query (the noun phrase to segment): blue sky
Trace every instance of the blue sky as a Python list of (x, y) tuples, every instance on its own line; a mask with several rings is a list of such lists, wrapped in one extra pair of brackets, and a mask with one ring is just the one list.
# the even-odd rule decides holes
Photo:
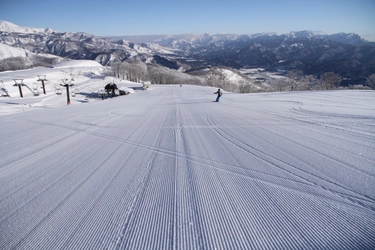
[(359, 34), (365, 38), (375, 41), (375, 0), (140, 0), (99, 0), (63, 0), (59, 1), (51, 0), (0, 0), (0, 20), (10, 21), (18, 26), (40, 28), (50, 28), (57, 31), (67, 31), (76, 32), (81, 31), (100, 36), (141, 35), (155, 35), (164, 34), (205, 33), (214, 34), (221, 33), (252, 34), (266, 32), (274, 32), (282, 34), (292, 31), (308, 30), (325, 33), (352, 32)]

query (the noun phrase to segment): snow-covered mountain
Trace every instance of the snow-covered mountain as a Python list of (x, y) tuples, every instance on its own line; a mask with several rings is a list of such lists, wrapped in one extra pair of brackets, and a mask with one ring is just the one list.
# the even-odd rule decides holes
[(14, 57), (27, 57), (27, 53), (29, 53), (30, 52), (24, 49), (21, 49), (3, 44), (0, 44), (0, 60), (7, 58)]
[(244, 68), (265, 68), (271, 70), (282, 70), (286, 71), (294, 69), (300, 70), (307, 75), (315, 75), (319, 76), (326, 72), (334, 72), (339, 74), (346, 79), (345, 84), (364, 83), (365, 78), (375, 73), (375, 43), (366, 41), (356, 34), (348, 34), (342, 33), (330, 35), (315, 34), (309, 31), (302, 31), (281, 35), (259, 34), (250, 36), (246, 35), (210, 35), (206, 34), (186, 39), (178, 36), (174, 38), (169, 36), (164, 39), (158, 39), (154, 41), (165, 46), (183, 50), (188, 52), (189, 56), (194, 59), (190, 64), (200, 64), (203, 62), (208, 65), (223, 65), (237, 69)]
[(10, 46), (27, 50), (36, 53), (47, 53), (72, 59), (81, 59), (94, 60), (104, 65), (108, 65), (116, 61), (122, 61), (134, 57), (139, 57), (140, 60), (147, 61), (152, 61), (152, 57), (156, 54), (179, 54), (175, 49), (168, 49), (156, 44), (135, 44), (131, 42), (122, 40), (113, 41), (109, 39), (96, 36), (82, 32), (60, 32), (49, 29), (37, 29), (20, 27), (11, 23), (4, 21), (0, 21), (0, 43)]
[(270, 37), (285, 36), (291, 38), (310, 38), (331, 40), (339, 42), (344, 44), (359, 45), (369, 44), (370, 42), (362, 38), (358, 35), (353, 33), (322, 34), (318, 33), (314, 33), (313, 31), (306, 30), (304, 31), (291, 31), (290, 33), (278, 35), (278, 34), (273, 32), (269, 33), (243, 34), (242, 35), (236, 34), (191, 34), (169, 35), (155, 35), (133, 36), (117, 36), (107, 37), (114, 40), (123, 39), (139, 43), (155, 43), (163, 45), (170, 47), (172, 45), (177, 42), (185, 42), (195, 44), (210, 43), (219, 41), (232, 40), (240, 40), (252, 38), (265, 37)]
[(23, 33), (27, 34), (44, 33), (52, 33), (53, 31), (52, 29), (48, 28), (35, 28), (25, 27), (21, 27), (15, 24), (5, 21), (0, 20), (0, 31), (12, 33)]
[(271, 70), (282, 70), (286, 71), (294, 69), (300, 70), (307, 75), (315, 75), (319, 76), (325, 72), (336, 72), (346, 79), (350, 79), (345, 84), (356, 84), (363, 83), (368, 76), (375, 73), (375, 43), (367, 42), (358, 35), (342, 33), (329, 35), (319, 34), (309, 31), (300, 31), (282, 35), (270, 34), (239, 35), (233, 34), (218, 34), (214, 35), (206, 34), (191, 34), (171, 36), (108, 37), (104, 38), (81, 32), (59, 32), (48, 29), (42, 29), (22, 28), (8, 22), (0, 21), (0, 43), (10, 46), (24, 49), (36, 53), (46, 53), (72, 59), (79, 59), (94, 60), (103, 65), (109, 65), (114, 62), (122, 62), (130, 59), (138, 60), (149, 63), (157, 64), (174, 69), (189, 69), (209, 65), (230, 67), (235, 69), (248, 68), (265, 68)]

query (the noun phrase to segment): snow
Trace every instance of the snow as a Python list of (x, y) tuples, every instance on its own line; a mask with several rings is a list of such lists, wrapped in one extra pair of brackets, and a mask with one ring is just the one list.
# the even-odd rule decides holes
[[(57, 64), (52, 68), (38, 67), (38, 68), (16, 71), (0, 72), (0, 79), (4, 85), (0, 90), (2, 96), (7, 95), (11, 97), (0, 97), (0, 116), (21, 112), (44, 108), (48, 108), (60, 106), (64, 106), (67, 104), (66, 89), (59, 84), (63, 84), (62, 78), (75, 85), (70, 88), (70, 93), (74, 91), (78, 92), (75, 97), (70, 98), (71, 104), (73, 105), (91, 102), (101, 101), (101, 98), (97, 95), (98, 91), (104, 89), (105, 85), (109, 83), (114, 82), (119, 89), (132, 93), (134, 90), (130, 87), (139, 87), (143, 84), (116, 79), (106, 76), (106, 73), (109, 69), (94, 61), (88, 60), (74, 60), (70, 61), (64, 61)], [(15, 84), (14, 79), (23, 79), (24, 86), (22, 88), (23, 99), (20, 96), (19, 88), (13, 84)], [(37, 80), (41, 77), (46, 76), (47, 81), (45, 81), (46, 95), (44, 95), (42, 87), (42, 82)], [(60, 88), (62, 95), (56, 95), (56, 88)], [(35, 95), (36, 92), (40, 95)], [(36, 90), (33, 88), (37, 86)]]
[(62, 58), (51, 54), (39, 53), (35, 53), (28, 51), (30, 50), (18, 48), (6, 45), (7, 44), (0, 44), (0, 60), (1, 60), (13, 57), (22, 57), (26, 59), (27, 60), (32, 56), (37, 56), (47, 58), (54, 58), (58, 61), (59, 60), (63, 60)]
[[(219, 103), (213, 102), (215, 87), (167, 85), (153, 85), (151, 90), (135, 92), (129, 95), (104, 100), (96, 99), (83, 103), (75, 101), (68, 107), (53, 93), (36, 97), (28, 95), (24, 98), (17, 97), (17, 88), (9, 85), (15, 75), (35, 80), (35, 76), (44, 72), (49, 82), (69, 75), (69, 66), (74, 65), (74, 72), (96, 72), (96, 77), (76, 76), (80, 89), (96, 89), (109, 79), (100, 78), (101, 67), (97, 65), (84, 66), (85, 62), (71, 62), (50, 69), (40, 68), (27, 71), (0, 73), (12, 97), (2, 97), (0, 109), (1, 152), (0, 165), (0, 249), (371, 249), (375, 244), (375, 120), (374, 91), (330, 91), (241, 94), (224, 93)], [(22, 113), (17, 106), (22, 104), (32, 105)], [(32, 107), (38, 103), (42, 108)]]
[(244, 80), (240, 75), (230, 70), (226, 69), (220, 69), (221, 72), (225, 77), (228, 81), (233, 82), (240, 82)]
[(6, 21), (0, 20), (0, 31), (7, 32), (27, 33), (52, 33), (53, 31), (52, 29), (46, 28), (35, 28), (25, 27), (21, 27), (12, 23)]
[(0, 44), (0, 60), (1, 60), (12, 57), (26, 57), (27, 51), (23, 49), (20, 49), (3, 44)]
[(87, 60), (75, 60), (71, 61), (66, 61), (58, 64), (53, 67), (56, 68), (66, 68), (77, 67), (92, 68), (90, 67), (100, 68), (101, 66), (101, 64), (95, 61)]

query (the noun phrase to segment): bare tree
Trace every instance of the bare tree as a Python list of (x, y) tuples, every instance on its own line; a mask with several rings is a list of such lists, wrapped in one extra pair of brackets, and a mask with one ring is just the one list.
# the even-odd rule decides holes
[(36, 56), (31, 57), (32, 61), (34, 67), (43, 66), (41, 67), (46, 67), (54, 65), (58, 60), (57, 58), (52, 58), (41, 56), (36, 55)]
[(327, 73), (323, 73), (320, 78), (325, 89), (326, 90), (333, 89), (334, 87), (338, 87), (341, 82), (342, 82), (342, 77), (338, 74), (333, 73), (335, 72), (325, 72)]
[(274, 80), (275, 83), (274, 84), (276, 89), (274, 89), (278, 92), (285, 91), (287, 88), (288, 84), (288, 80), (285, 78), (278, 78)]
[(287, 83), (292, 91), (297, 90), (297, 86), (299, 85), (299, 82), (303, 75), (303, 72), (300, 70), (291, 70), (293, 71), (289, 71), (286, 76), (288, 80)]
[(370, 75), (368, 78), (367, 76), (366, 83), (370, 88), (375, 89), (375, 74)]
[(113, 71), (111, 67), (107, 66), (104, 68), (103, 74), (106, 76), (113, 76)]
[(32, 67), (30, 63), (26, 58), (22, 57), (9, 57), (11, 58), (7, 58), (0, 61), (0, 71), (14, 70), (18, 70), (30, 68)]
[(168, 74), (165, 69), (159, 66), (150, 64), (148, 66), (148, 73), (152, 84), (166, 84), (170, 83), (168, 78)]
[(310, 90), (314, 89), (314, 86), (317, 85), (318, 82), (317, 77), (316, 75), (308, 75), (304, 77), (306, 86), (308, 90)]
[(114, 77), (120, 78), (120, 74), (121, 64), (120, 62), (113, 62), (111, 65), (111, 67)]
[(239, 93), (248, 93), (252, 92), (252, 88), (249, 82), (247, 82), (243, 80), (241, 80), (238, 85)]
[(135, 82), (141, 82), (148, 79), (147, 65), (143, 62), (139, 61), (131, 61), (127, 62), (128, 61), (124, 62), (120, 65), (120, 76), (124, 79)]
[(301, 76), (297, 86), (295, 90), (310, 90), (314, 89), (318, 85), (318, 81), (316, 76), (314, 75), (304, 75), (306, 76)]
[(124, 79), (129, 80), (128, 77), (127, 63), (125, 62), (124, 62), (120, 64), (119, 67), (119, 78), (123, 78), (121, 79), (126, 80)]

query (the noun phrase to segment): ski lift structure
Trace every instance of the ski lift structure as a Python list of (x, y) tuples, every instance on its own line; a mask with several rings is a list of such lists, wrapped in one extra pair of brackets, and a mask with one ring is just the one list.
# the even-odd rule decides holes
[(70, 102), (70, 98), (69, 87), (74, 86), (74, 84), (70, 83), (74, 80), (73, 78), (69, 79), (65, 78), (66, 79), (61, 79), (63, 83), (64, 84), (60, 84), (60, 86), (66, 87), (67, 95), (67, 105), (68, 105), (72, 104)]
[(79, 93), (77, 86), (72, 92), (71, 96), (74, 97)]
[(56, 88), (55, 91), (56, 94), (58, 95), (62, 95), (62, 89), (60, 88)]
[(38, 85), (35, 81), (35, 83), (33, 83), (33, 92), (34, 96), (39, 96), (39, 92)]
[(1, 79), (0, 81), (1, 96), (2, 97), (9, 97), (9, 95), (6, 89), (5, 90), (5, 85), (3, 81)]
[(17, 86), (19, 87), (20, 97), (23, 98), (22, 87), (22, 86), (26, 86), (25, 85), (23, 82), (24, 79), (13, 79), (15, 83), (13, 86)]
[(46, 96), (45, 84), (45, 81), (47, 81), (46, 76), (47, 75), (37, 75), (39, 79), (36, 81), (41, 81), (42, 83), (43, 92)]
[(55, 86), (55, 94), (58, 95), (62, 95), (62, 90), (60, 85), (58, 84), (53, 85)]

